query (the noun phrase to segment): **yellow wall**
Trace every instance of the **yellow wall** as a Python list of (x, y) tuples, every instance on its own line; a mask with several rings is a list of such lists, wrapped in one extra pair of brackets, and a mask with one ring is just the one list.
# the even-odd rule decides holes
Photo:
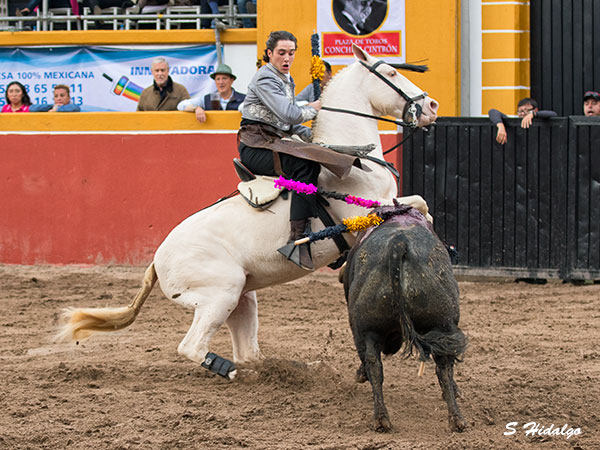
[[(0, 32), (0, 46), (21, 46), (38, 45), (42, 46), (63, 45), (93, 45), (110, 44), (117, 45), (136, 44), (140, 45), (147, 44), (206, 44), (215, 42), (215, 34), (213, 30), (126, 30), (113, 31), (105, 30), (69, 31), (56, 31), (4, 32)], [(223, 44), (251, 44), (256, 42), (256, 29), (232, 29), (221, 32), (220, 38)]]
[(481, 10), (482, 46), (481, 65), (481, 84), (482, 88), (481, 101), (482, 114), (486, 114), (492, 108), (498, 109), (510, 115), (516, 113), (516, 106), (519, 100), (530, 95), (529, 11), (529, 1), (503, 3), (489, 0), (483, 0)]
[[(440, 102), (440, 115), (460, 115), (460, 55), (459, 50), (460, 40), (459, 20), (460, 0), (440, 0), (432, 1), (406, 0), (406, 62), (426, 59), (431, 71), (425, 74), (405, 72), (402, 73)], [(310, 37), (316, 28), (316, 0), (259, 0), (258, 7), (257, 57), (261, 57), (268, 34), (272, 31), (283, 29), (291, 32), (297, 37), (299, 46), (292, 73), (299, 90), (311, 81), (309, 73), (311, 53)], [(341, 67), (333, 66), (334, 72)]]

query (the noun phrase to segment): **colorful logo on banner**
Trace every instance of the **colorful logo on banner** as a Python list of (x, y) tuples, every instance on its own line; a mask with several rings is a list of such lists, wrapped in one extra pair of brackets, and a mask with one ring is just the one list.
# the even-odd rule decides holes
[(389, 62), (400, 63), (405, 62), (405, 0), (317, 0), (317, 31), (320, 36), (322, 58), (333, 64), (351, 64), (354, 60), (351, 48), (354, 42), (372, 55), (384, 59)]
[(58, 84), (64, 84), (70, 87), (72, 102), (80, 106), (83, 111), (135, 111), (142, 91), (153, 83), (151, 64), (154, 58), (161, 56), (168, 61), (170, 68), (170, 75), (173, 81), (184, 85), (191, 96), (204, 95), (214, 90), (214, 81), (208, 76), (214, 71), (217, 64), (217, 54), (215, 45), (192, 46), (102, 47), (75, 47), (69, 46), (53, 48), (0, 48), (0, 106), (6, 104), (5, 91), (8, 84), (13, 81), (19, 81), (24, 85), (33, 104), (53, 104), (53, 87)]

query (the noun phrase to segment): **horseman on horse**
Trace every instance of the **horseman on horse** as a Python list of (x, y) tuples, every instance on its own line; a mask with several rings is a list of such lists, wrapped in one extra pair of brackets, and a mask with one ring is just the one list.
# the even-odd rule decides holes
[[(298, 258), (287, 258), (278, 252), (288, 242), (304, 234), (310, 219), (314, 229), (325, 229), (323, 218), (315, 219), (315, 196), (292, 193), (291, 207), (281, 195), (263, 209), (249, 208), (241, 195), (230, 197), (188, 217), (173, 229), (158, 248), (145, 274), (141, 288), (132, 303), (127, 307), (70, 309), (66, 313), (67, 322), (59, 336), (78, 340), (98, 331), (113, 331), (127, 327), (133, 322), (157, 280), (166, 297), (194, 311), (193, 323), (178, 348), (179, 353), (221, 375), (233, 379), (237, 373), (235, 364), (249, 363), (263, 358), (258, 343), (258, 315), (257, 290), (296, 279), (308, 274), (307, 269), (324, 267), (340, 257), (338, 247), (328, 239), (304, 245)], [(253, 171), (264, 174), (284, 173), (295, 180), (314, 184), (325, 190), (344, 192), (390, 205), (398, 193), (397, 182), (384, 162), (376, 118), (389, 115), (404, 121), (395, 123), (423, 127), (435, 121), (438, 104), (391, 66), (374, 58), (354, 44), (352, 49), (357, 62), (338, 72), (326, 87), (320, 100), (299, 108), (294, 99), (294, 85), (289, 73), (296, 49), (296, 40), (292, 34), (282, 31), (271, 33), (264, 52), (269, 64), (258, 70), (249, 87), (239, 137), (239, 149), (243, 163)], [(208, 351), (213, 334), (224, 324), (228, 326), (232, 338), (233, 362)], [(362, 211), (359, 206), (335, 201), (328, 206), (328, 213), (336, 222)], [(362, 160), (328, 150), (335, 147), (370, 147), (375, 148)], [(427, 217), (427, 205), (420, 196), (398, 198), (399, 202), (418, 208)], [(318, 119), (313, 121), (311, 142), (309, 129), (299, 124), (315, 117), (318, 111)], [(346, 239), (351, 246), (357, 237), (348, 232)]]

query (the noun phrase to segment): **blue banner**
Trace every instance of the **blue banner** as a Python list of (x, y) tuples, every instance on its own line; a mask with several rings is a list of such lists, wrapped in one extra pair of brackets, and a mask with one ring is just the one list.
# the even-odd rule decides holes
[(170, 67), (170, 75), (173, 81), (184, 85), (191, 96), (202, 95), (214, 90), (214, 81), (208, 76), (215, 70), (217, 63), (217, 54), (215, 45), (198, 45), (196, 46), (136, 46), (132, 47), (114, 46), (94, 46), (90, 47), (68, 46), (51, 48), (45, 47), (0, 48), (0, 107), (6, 104), (5, 91), (8, 84), (13, 81), (19, 81), (25, 86), (33, 104), (53, 104), (53, 87), (58, 84), (64, 84), (70, 86), (72, 102), (80, 106), (83, 111), (135, 111), (141, 91), (152, 84), (151, 63), (158, 55), (166, 58)]

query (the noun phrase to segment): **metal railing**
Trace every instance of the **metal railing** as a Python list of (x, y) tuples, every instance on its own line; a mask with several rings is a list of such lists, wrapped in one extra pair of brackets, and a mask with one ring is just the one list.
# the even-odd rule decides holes
[[(22, 16), (9, 16), (1, 17), (0, 24), (0, 30), (11, 31), (46, 31), (54, 29), (54, 24), (61, 23), (67, 23), (66, 29), (71, 30), (73, 23), (79, 31), (88, 29), (83, 23), (94, 23), (98, 21), (110, 22), (119, 26), (111, 28), (127, 30), (138, 27), (138, 23), (155, 23), (158, 30), (163, 27), (169, 30), (171, 24), (192, 23), (197, 22), (196, 28), (201, 28), (200, 21), (205, 20), (215, 20), (210, 27), (215, 29), (240, 28), (242, 19), (256, 19), (257, 15), (249, 13), (238, 13), (234, 0), (230, 0), (223, 13), (217, 14), (206, 14), (191, 12), (177, 12), (178, 8), (189, 10), (192, 7), (181, 7), (165, 5), (156, 6), (152, 5), (146, 6), (141, 13), (137, 12), (135, 7), (124, 10), (120, 8), (111, 8), (115, 13), (98, 15), (90, 14), (89, 8), (82, 8), (83, 14), (75, 15), (70, 8), (62, 8), (48, 9), (48, 0), (43, 0), (41, 7), (36, 15)], [(150, 12), (143, 13), (144, 9)], [(34, 25), (27, 27), (30, 23)]]

